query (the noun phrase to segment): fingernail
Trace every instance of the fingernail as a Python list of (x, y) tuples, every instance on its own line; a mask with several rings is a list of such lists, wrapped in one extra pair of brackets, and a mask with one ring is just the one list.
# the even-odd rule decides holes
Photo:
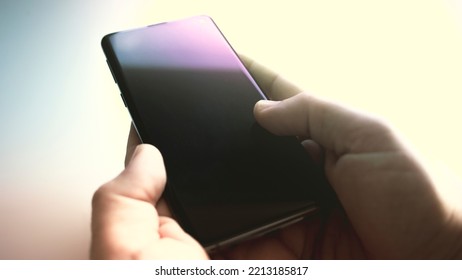
[(141, 152), (143, 148), (142, 145), (144, 144), (138, 144), (134, 149), (133, 153), (131, 157), (130, 161), (133, 161)]
[(265, 100), (261, 100), (257, 102), (255, 106), (256, 106), (256, 110), (263, 111), (261, 110), (266, 110), (268, 108), (272, 107), (278, 103), (279, 103), (279, 101)]

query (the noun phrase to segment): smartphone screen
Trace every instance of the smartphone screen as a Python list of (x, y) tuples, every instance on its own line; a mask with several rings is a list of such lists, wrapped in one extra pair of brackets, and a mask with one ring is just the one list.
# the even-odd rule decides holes
[(204, 246), (210, 248), (235, 242), (278, 227), (302, 217), (316, 208), (316, 198), (325, 182), (322, 170), (313, 164), (299, 142), (295, 137), (281, 137), (272, 135), (256, 123), (253, 113), (253, 107), (257, 101), (266, 98), (214, 22), (206, 15), (183, 20), (159, 24), (128, 31), (113, 33), (104, 37), (102, 43), (109, 64), (142, 142), (156, 146), (163, 155), (167, 173), (166, 197), (173, 213), (181, 226)]

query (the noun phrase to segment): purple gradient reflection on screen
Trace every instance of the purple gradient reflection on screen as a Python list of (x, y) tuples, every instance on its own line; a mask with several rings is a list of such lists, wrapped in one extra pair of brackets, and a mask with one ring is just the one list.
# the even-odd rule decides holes
[[(206, 17), (201, 17), (191, 21), (190, 25), (179, 24), (175, 26), (175, 22), (169, 22), (170, 28), (168, 29), (145, 27), (149, 30), (140, 30), (133, 33), (129, 32), (121, 33), (115, 38), (114, 43), (116, 47), (121, 53), (120, 59), (123, 60), (126, 66), (147, 67), (170, 68), (193, 69), (224, 69), (235, 68), (237, 63), (237, 57), (229, 56), (230, 47), (221, 43), (222, 42), (212, 39), (220, 35), (219, 30), (204, 21), (211, 21)], [(138, 36), (137, 32), (146, 32), (144, 36)]]

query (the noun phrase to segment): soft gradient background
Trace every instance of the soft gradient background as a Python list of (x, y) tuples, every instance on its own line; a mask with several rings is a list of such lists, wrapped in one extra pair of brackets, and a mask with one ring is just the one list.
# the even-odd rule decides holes
[(91, 195), (99, 185), (116, 175), (123, 166), (126, 139), (130, 121), (108, 69), (100, 45), (100, 39), (106, 33), (199, 14), (211, 15), (238, 52), (245, 53), (280, 72), (303, 87), (318, 94), (385, 117), (397, 127), (415, 148), (429, 160), (461, 176), (462, 136), (460, 121), (462, 117), (462, 2), (455, 0), (400, 0), (378, 1), (358, 0), (250, 1), (130, 0), (80, 1), (28, 0), (18, 1), (9, 0), (0, 2), (0, 259), (83, 259), (88, 257)]

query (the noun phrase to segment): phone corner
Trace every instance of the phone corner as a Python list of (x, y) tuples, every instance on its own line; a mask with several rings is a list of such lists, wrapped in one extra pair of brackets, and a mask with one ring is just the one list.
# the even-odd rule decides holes
[(109, 45), (110, 39), (113, 35), (117, 33), (118, 32), (114, 32), (107, 34), (102, 37), (100, 41), (100, 43), (103, 49), (104, 49)]

